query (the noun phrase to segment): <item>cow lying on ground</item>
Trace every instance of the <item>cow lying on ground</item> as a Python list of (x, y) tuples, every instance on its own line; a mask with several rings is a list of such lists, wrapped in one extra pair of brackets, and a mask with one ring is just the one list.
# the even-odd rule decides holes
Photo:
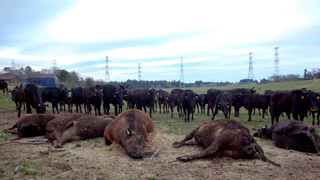
[(288, 149), (292, 149), (304, 152), (316, 153), (320, 153), (320, 139), (313, 126), (307, 124), (301, 121), (297, 120), (285, 120), (277, 123), (271, 126), (271, 128), (264, 127), (264, 128), (258, 130), (258, 132), (254, 133), (254, 136), (266, 139), (272, 139), (274, 143), (277, 147)]
[[(27, 114), (18, 119), (20, 120), (18, 120), (11, 128), (9, 128), (8, 132), (12, 133), (17, 134), (19, 138), (23, 137), (27, 137), (45, 135), (46, 133), (46, 125), (52, 120), (58, 116), (51, 114)], [(18, 128), (16, 129), (14, 131), (14, 128)]]
[[(172, 144), (175, 149), (184, 145), (199, 145), (205, 148), (203, 152), (193, 155), (187, 155), (177, 158), (177, 160), (184, 161), (189, 161), (197, 159), (206, 157), (219, 156), (228, 156), (234, 158), (253, 158), (257, 151), (261, 158), (261, 159), (274, 165), (281, 166), (269, 160), (265, 157), (262, 149), (251, 135), (248, 128), (247, 128), (240, 123), (234, 120), (228, 119), (221, 119), (214, 121), (205, 123), (198, 127), (192, 131), (181, 141), (177, 141)], [(195, 141), (191, 142), (186, 142), (192, 139), (193, 137)]]
[(75, 120), (69, 122), (63, 126), (62, 130), (56, 133), (57, 137), (58, 138), (53, 141), (53, 146), (56, 147), (60, 147), (60, 148), (67, 142), (69, 142), (75, 140), (81, 140), (93, 138), (98, 137), (103, 137), (105, 129), (110, 123), (114, 118), (114, 116), (101, 116), (97, 117), (97, 116), (86, 115), (84, 116), (79, 118)]
[(80, 114), (76, 113), (78, 114), (61, 114), (48, 123), (46, 127), (46, 135), (49, 140), (50, 141), (52, 142), (57, 139), (60, 138), (63, 132), (63, 130), (66, 124), (70, 122), (78, 119), (85, 116), (90, 116), (86, 114)]
[(147, 141), (147, 133), (154, 131), (154, 125), (151, 118), (145, 113), (139, 110), (135, 109), (131, 109), (125, 111), (117, 116), (105, 129), (104, 136), (106, 145), (110, 146), (114, 140), (121, 145), (129, 156), (136, 159), (141, 159), (143, 156), (142, 152), (145, 145), (145, 141)]

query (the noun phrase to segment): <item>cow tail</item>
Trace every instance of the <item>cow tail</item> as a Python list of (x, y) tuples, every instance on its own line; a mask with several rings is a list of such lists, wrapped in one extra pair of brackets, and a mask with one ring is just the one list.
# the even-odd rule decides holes
[(261, 147), (256, 143), (255, 144), (256, 152), (257, 150), (262, 160), (269, 163), (274, 165), (277, 166), (281, 167), (281, 165), (274, 162), (268, 159), (264, 156), (264, 153)]

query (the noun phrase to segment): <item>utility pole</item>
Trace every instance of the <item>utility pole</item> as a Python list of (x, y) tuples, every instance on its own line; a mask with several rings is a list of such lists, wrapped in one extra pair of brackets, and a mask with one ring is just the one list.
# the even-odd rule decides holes
[(56, 60), (53, 60), (53, 74), (56, 74), (57, 68), (56, 64)]

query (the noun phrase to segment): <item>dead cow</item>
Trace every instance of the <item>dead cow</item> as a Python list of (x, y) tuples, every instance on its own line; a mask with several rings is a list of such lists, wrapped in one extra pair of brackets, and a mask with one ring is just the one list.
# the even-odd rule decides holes
[(304, 152), (315, 153), (320, 153), (320, 139), (313, 126), (307, 124), (301, 121), (297, 120), (285, 120), (277, 123), (271, 126), (271, 128), (264, 127), (264, 128), (258, 130), (254, 135), (254, 136), (266, 139), (272, 139), (274, 143), (277, 147), (288, 149), (292, 149)]
[(52, 142), (57, 139), (60, 138), (61, 138), (65, 125), (70, 122), (78, 119), (85, 116), (90, 116), (86, 114), (61, 114), (55, 118), (47, 124), (46, 129), (46, 134), (49, 140)]
[(143, 158), (142, 151), (145, 146), (145, 142), (147, 139), (147, 133), (154, 131), (154, 125), (151, 118), (145, 113), (139, 110), (135, 109), (131, 109), (125, 111), (117, 116), (114, 121), (111, 122), (109, 126), (106, 127), (104, 134), (105, 140), (105, 144), (109, 146), (114, 141), (118, 142), (124, 149), (127, 154), (131, 157), (137, 159)]
[(105, 116), (107, 117), (99, 116), (99, 117), (88, 115), (89, 116), (84, 116), (76, 120), (70, 122), (65, 125), (62, 131), (61, 136), (61, 137), (53, 141), (54, 148), (55, 147), (60, 147), (60, 148), (67, 142), (69, 142), (75, 140), (81, 140), (93, 138), (98, 137), (103, 137), (105, 129), (110, 123), (113, 119), (112, 116)]
[[(248, 129), (240, 123), (234, 120), (228, 119), (221, 119), (214, 121), (205, 123), (195, 129), (189, 133), (181, 142), (177, 141), (172, 144), (175, 149), (184, 145), (199, 145), (205, 148), (204, 152), (194, 155), (185, 155), (176, 159), (184, 162), (206, 157), (219, 156), (228, 156), (234, 158), (253, 158), (257, 151), (262, 160), (278, 166), (281, 166), (267, 159), (264, 155), (262, 148), (257, 144), (255, 140), (251, 135)], [(192, 139), (193, 137), (195, 141), (191, 142), (186, 142)]]
[[(56, 118), (56, 115), (50, 114), (26, 114), (19, 119), (16, 124), (13, 125), (13, 127), (9, 128), (9, 132), (18, 134), (19, 139), (20, 138), (23, 137), (27, 137), (45, 135), (46, 133), (46, 126), (49, 122), (55, 118)], [(12, 130), (15, 128), (17, 128), (16, 130)]]

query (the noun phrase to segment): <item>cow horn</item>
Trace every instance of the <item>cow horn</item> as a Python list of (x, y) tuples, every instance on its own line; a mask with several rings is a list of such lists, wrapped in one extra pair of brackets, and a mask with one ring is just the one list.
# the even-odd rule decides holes
[(281, 165), (274, 162), (268, 159), (264, 156), (264, 153), (261, 147), (256, 143), (255, 144), (255, 148), (258, 153), (263, 161), (267, 162), (276, 166), (282, 167), (281, 166)]

